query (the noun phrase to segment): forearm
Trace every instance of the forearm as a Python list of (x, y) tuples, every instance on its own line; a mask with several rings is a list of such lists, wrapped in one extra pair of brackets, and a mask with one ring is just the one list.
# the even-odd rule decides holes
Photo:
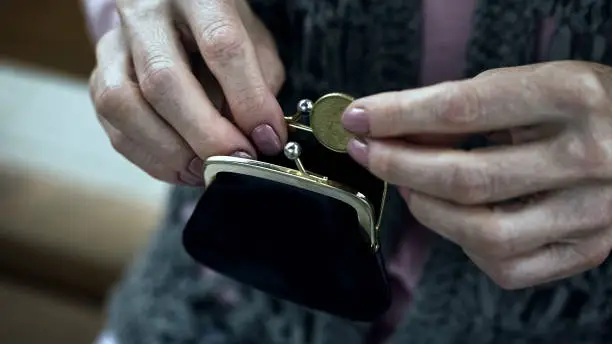
[(94, 44), (107, 32), (119, 24), (119, 20), (116, 9), (115, 0), (81, 0), (82, 5), (90, 37)]

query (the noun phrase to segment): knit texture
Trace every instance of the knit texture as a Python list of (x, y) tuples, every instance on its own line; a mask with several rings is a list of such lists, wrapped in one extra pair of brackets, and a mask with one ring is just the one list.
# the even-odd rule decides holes
[[(120, 343), (293, 344), (319, 344), (362, 343), (370, 325), (354, 323), (274, 299), (222, 277), (204, 278), (202, 270), (182, 249), (180, 237), (184, 221), (180, 215), (180, 208), (198, 198), (200, 190), (176, 187), (169, 201), (169, 214), (147, 248), (126, 272), (125, 277), (113, 293), (109, 311), (109, 327), (115, 332)], [(434, 243), (420, 283), (402, 321), (388, 342), (394, 344), (478, 343), (483, 344), (571, 343), (612, 344), (612, 268), (609, 261), (598, 268), (566, 280), (519, 291), (503, 291), (473, 265), (456, 245), (439, 238)], [(331, 91), (342, 91), (358, 96), (384, 91), (416, 87), (419, 83), (421, 20), (419, 0), (252, 0), (253, 7), (274, 34), (288, 72), (288, 81), (279, 98), (286, 111), (293, 110), (297, 100), (305, 97), (314, 98)], [(550, 59), (582, 59), (612, 64), (612, 51), (604, 34), (612, 32), (612, 3), (608, 0), (480, 0), (474, 17), (472, 37), (467, 51), (465, 76), (470, 78), (487, 69), (535, 63), (538, 22), (544, 14), (554, 14), (557, 26), (550, 48)], [(392, 252), (406, 207), (394, 189), (385, 216), (382, 241), (384, 252)], [(217, 296), (230, 286), (240, 289), (240, 298), (230, 305)]]

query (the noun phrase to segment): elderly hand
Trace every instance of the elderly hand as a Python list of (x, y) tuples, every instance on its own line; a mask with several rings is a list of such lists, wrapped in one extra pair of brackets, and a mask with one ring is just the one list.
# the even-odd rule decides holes
[[(284, 80), (284, 70), (271, 35), (250, 9), (246, 0), (117, 0), (117, 7), (121, 20), (121, 26), (107, 33), (97, 45), (97, 64), (90, 81), (91, 94), (100, 120), (116, 150), (155, 178), (172, 183), (201, 184), (203, 160), (212, 155), (247, 155), (255, 158), (257, 151), (267, 154), (274, 154), (280, 151), (287, 135), (282, 111), (274, 95), (281, 87)], [(188, 54), (195, 52), (202, 63), (202, 70), (194, 70)]]
[[(349, 143), (349, 152), (354, 159), (367, 167), (377, 176), (399, 186), (412, 213), (425, 226), (461, 246), (472, 261), (501, 286), (508, 289), (525, 287), (560, 279), (596, 267), (608, 257), (612, 246), (612, 68), (590, 63), (565, 61), (489, 71), (471, 80), (444, 83), (420, 89), (379, 94), (356, 100), (343, 116), (344, 127), (364, 138)], [(453, 149), (446, 145), (424, 145), (428, 137), (439, 138), (448, 135), (455, 138), (476, 133), (486, 133), (500, 144), (470, 151)], [(515, 202), (525, 196), (533, 197), (530, 202)]]

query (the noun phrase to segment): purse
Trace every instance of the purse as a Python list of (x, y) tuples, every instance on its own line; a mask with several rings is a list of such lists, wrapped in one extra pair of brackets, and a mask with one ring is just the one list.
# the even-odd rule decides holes
[(387, 183), (379, 179), (351, 159), (345, 151), (351, 135), (342, 128), (341, 115), (353, 99), (346, 94), (332, 93), (323, 96), (314, 103), (308, 100), (300, 100), (296, 114), (285, 117), (288, 128), (288, 142), (282, 154), (257, 160), (236, 157), (212, 156), (205, 161), (204, 176), (206, 187), (183, 231), (183, 245), (188, 254), (198, 262), (238, 282), (267, 293), (276, 298), (292, 302), (314, 310), (357, 321), (372, 321), (383, 315), (390, 305), (390, 291), (379, 242), (380, 225), (387, 195)]

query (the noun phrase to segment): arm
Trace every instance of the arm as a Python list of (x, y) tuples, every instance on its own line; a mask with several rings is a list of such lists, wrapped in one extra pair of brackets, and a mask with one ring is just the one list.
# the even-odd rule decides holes
[(94, 44), (107, 32), (119, 24), (119, 18), (116, 9), (115, 0), (81, 0), (81, 2), (86, 21), (87, 26), (91, 39)]

